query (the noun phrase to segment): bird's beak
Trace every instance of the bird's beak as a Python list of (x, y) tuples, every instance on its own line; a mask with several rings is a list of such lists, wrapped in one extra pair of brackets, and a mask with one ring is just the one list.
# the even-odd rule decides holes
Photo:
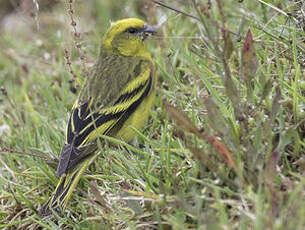
[(157, 31), (154, 27), (147, 25), (146, 24), (143, 28), (143, 31), (142, 29), (141, 34), (142, 40), (144, 40), (150, 36), (155, 34)]
[(154, 27), (147, 25), (145, 25), (143, 31), (143, 32), (152, 33), (150, 34), (155, 34), (157, 31)]

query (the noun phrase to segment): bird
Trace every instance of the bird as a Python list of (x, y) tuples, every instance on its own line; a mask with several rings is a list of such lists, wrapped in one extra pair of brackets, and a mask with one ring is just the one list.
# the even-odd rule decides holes
[(109, 136), (129, 142), (134, 138), (135, 134), (131, 127), (138, 129), (142, 127), (149, 116), (150, 111), (153, 106), (156, 92), (155, 88), (156, 82), (155, 67), (152, 59), (146, 47), (145, 40), (156, 33), (156, 29), (137, 18), (128, 18), (119, 20), (111, 24), (105, 35), (100, 48), (100, 53), (94, 66), (86, 78), (71, 111), (66, 130), (66, 134), (59, 161), (55, 177), (59, 178), (57, 186), (49, 199), (39, 210), (39, 215), (43, 217), (51, 215), (55, 213), (62, 216), (62, 212), (66, 207), (71, 195), (84, 172), (100, 153), (100, 143), (105, 143), (99, 136), (104, 135)]

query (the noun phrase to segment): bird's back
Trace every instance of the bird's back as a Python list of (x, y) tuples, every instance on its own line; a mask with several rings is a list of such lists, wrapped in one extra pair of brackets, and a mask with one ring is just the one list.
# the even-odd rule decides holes
[[(87, 78), (71, 113), (67, 129), (66, 142), (63, 147), (56, 176), (59, 177), (73, 168), (96, 150), (97, 146), (96, 139), (101, 135), (106, 135), (120, 138), (128, 142), (135, 135), (130, 126), (138, 129), (142, 127), (149, 114), (149, 111), (153, 103), (153, 97), (147, 97), (151, 95), (154, 84), (153, 73), (153, 66), (149, 59), (141, 57), (128, 57), (111, 54), (105, 54), (102, 52), (97, 63), (96, 70), (92, 75)], [(136, 109), (140, 109), (136, 114), (132, 114)]]

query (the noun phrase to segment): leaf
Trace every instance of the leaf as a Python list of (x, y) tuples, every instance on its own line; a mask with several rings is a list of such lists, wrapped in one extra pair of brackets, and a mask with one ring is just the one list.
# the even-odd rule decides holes
[(291, 144), (294, 138), (295, 140), (298, 135), (298, 133), (296, 129), (294, 128), (289, 128), (289, 129), (282, 132), (281, 132), (280, 136), (280, 140), (278, 144), (277, 148), (279, 152), (283, 152), (287, 145)]
[(208, 155), (203, 152), (202, 151), (201, 149), (190, 146), (186, 146), (199, 161), (200, 159), (201, 164), (208, 168), (210, 171), (214, 171), (217, 167), (217, 165), (213, 163), (211, 159)]
[(27, 101), (28, 108), (31, 114), (31, 116), (35, 124), (40, 124), (40, 120), (39, 117), (38, 117), (33, 105), (32, 102), (28, 96), (29, 95), (25, 92), (24, 91), (24, 96), (26, 103)]
[(172, 118), (178, 126), (186, 131), (194, 134), (199, 137), (202, 135), (198, 128), (197, 128), (186, 114), (181, 110), (165, 102), (164, 101), (164, 106), (170, 118)]
[(224, 46), (224, 55), (226, 59), (229, 59), (231, 56), (233, 52), (234, 48), (234, 47), (231, 37), (229, 33), (225, 33)]
[(225, 159), (228, 164), (237, 172), (237, 167), (232, 157), (232, 155), (228, 150), (226, 146), (221, 142), (217, 140), (214, 136), (210, 136), (209, 135), (208, 140), (213, 146), (213, 147), (217, 149), (218, 153), (220, 153)]
[[(203, 140), (205, 140), (211, 144), (217, 151), (236, 172), (237, 172), (237, 167), (234, 161), (231, 153), (230, 153), (225, 145), (216, 139), (216, 137), (208, 135), (207, 133), (203, 133), (197, 128), (186, 114), (181, 110), (165, 102), (163, 102), (166, 110), (170, 118), (172, 118), (175, 122), (179, 128), (183, 129), (186, 131), (194, 134), (198, 137)], [(195, 153), (197, 157), (198, 157), (197, 152), (196, 150)]]
[(272, 108), (270, 118), (270, 124), (272, 124), (273, 125), (275, 121), (277, 115), (281, 107), (280, 101), (281, 99), (281, 91), (279, 86), (276, 87), (276, 92), (272, 102)]
[(243, 46), (242, 53), (242, 67), (244, 80), (250, 85), (250, 82), (255, 75), (257, 70), (258, 65), (258, 61), (256, 55), (255, 49), (254, 46), (254, 42), (252, 34), (250, 28), (245, 38), (245, 42)]
[(273, 151), (270, 156), (270, 157), (267, 162), (265, 166), (264, 173), (264, 179), (266, 184), (270, 186), (273, 186), (274, 182), (274, 179), (276, 175), (276, 166), (278, 161), (279, 155), (278, 151)]
[(275, 180), (276, 174), (276, 167), (278, 163), (279, 157), (279, 152), (277, 151), (273, 151), (270, 156), (266, 164), (263, 172), (264, 178), (264, 182), (265, 182), (268, 193), (271, 206), (270, 209), (270, 215), (274, 216), (275, 218), (278, 214), (279, 210), (279, 202), (281, 199), (281, 195), (280, 191), (276, 188)]
[(96, 185), (92, 184), (94, 183), (92, 182), (90, 183), (89, 184), (90, 189), (96, 200), (96, 204), (97, 202), (103, 209), (103, 210), (108, 212), (110, 211), (114, 211), (112, 210), (108, 207), (107, 202), (101, 194), (99, 190)]
[(229, 98), (231, 101), (234, 108), (234, 110), (236, 114), (240, 114), (242, 113), (239, 106), (240, 102), (240, 98), (238, 90), (232, 78), (231, 71), (226, 59), (224, 58), (223, 57), (224, 74), (225, 72), (224, 82), (225, 90), (226, 94)]
[(273, 82), (270, 78), (264, 85), (261, 99), (262, 100), (266, 99), (270, 93), (273, 87)]
[(34, 212), (37, 214), (38, 214), (38, 212), (35, 208), (33, 204), (25, 195), (25, 194), (18, 189), (16, 188), (17, 193), (22, 200), (27, 206), (28, 207)]
[(228, 130), (227, 121), (224, 119), (223, 114), (216, 103), (210, 98), (207, 98), (203, 100), (206, 108), (209, 121), (209, 126), (210, 126), (217, 132), (219, 132), (223, 134), (227, 134), (228, 132)]

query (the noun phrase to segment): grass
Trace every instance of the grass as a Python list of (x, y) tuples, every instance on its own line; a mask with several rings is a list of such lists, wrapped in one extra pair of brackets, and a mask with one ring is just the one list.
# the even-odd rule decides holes
[[(82, 1), (73, 3), (74, 12), (69, 14), (69, 4), (62, 2), (52, 5), (52, 13), (42, 7), (38, 13), (40, 31), (36, 29), (37, 19), (25, 17), (17, 20), (27, 22), (21, 26), (2, 30), (0, 40), (0, 82), (2, 93), (0, 97), (0, 228), (7, 229), (273, 229), (305, 229), (305, 223), (305, 162), (305, 140), (304, 9), (305, 5), (300, 1), (223, 1), (185, 1), (168, 1), (162, 1), (170, 7), (191, 14), (193, 18), (147, 1)], [(98, 53), (100, 41), (110, 21), (126, 17), (139, 17), (154, 25), (164, 22), (159, 28), (159, 35), (149, 42), (149, 48), (157, 67), (158, 83), (158, 93), (153, 111), (143, 130), (134, 130), (137, 134), (137, 144), (130, 144), (108, 137), (101, 137), (116, 145), (106, 145), (101, 155), (85, 174), (69, 202), (67, 215), (58, 222), (51, 219), (41, 219), (37, 214), (37, 210), (50, 196), (57, 183), (55, 172), (70, 110), (76, 97), (73, 91), (78, 89)], [(73, 36), (74, 29), (80, 33), (81, 37)], [(81, 54), (87, 57), (85, 61), (80, 60)], [(75, 28), (70, 26), (72, 20), (76, 22)]]

